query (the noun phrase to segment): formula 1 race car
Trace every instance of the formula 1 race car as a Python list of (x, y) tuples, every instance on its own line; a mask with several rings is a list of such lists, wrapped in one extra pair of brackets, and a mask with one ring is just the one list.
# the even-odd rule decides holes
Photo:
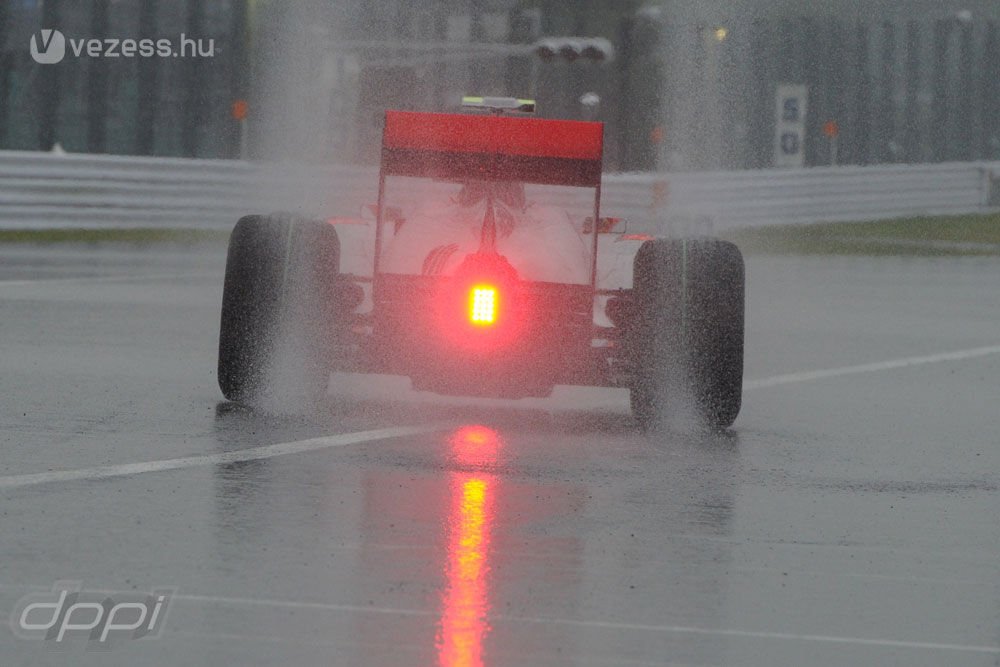
[(628, 388), (634, 417), (645, 428), (658, 424), (680, 397), (703, 425), (719, 429), (733, 424), (741, 405), (744, 325), (744, 265), (735, 245), (713, 238), (663, 239), (616, 233), (614, 219), (600, 218), (603, 137), (602, 123), (543, 119), (517, 114), (533, 104), (524, 100), (477, 98), (470, 102), (487, 112), (455, 114), (388, 111), (385, 117), (377, 200), (369, 220), (307, 220), (288, 215), (249, 215), (239, 220), (230, 238), (222, 310), (217, 381), (227, 399), (253, 403), (273, 390), (275, 377), (289, 370), (303, 385), (324, 394), (332, 371), (408, 375), (414, 388), (443, 394), (517, 398), (549, 395), (556, 383)]

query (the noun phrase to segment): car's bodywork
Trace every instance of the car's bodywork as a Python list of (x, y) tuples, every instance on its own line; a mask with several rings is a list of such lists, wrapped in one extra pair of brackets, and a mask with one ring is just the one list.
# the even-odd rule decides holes
[[(497, 115), (446, 114), (388, 111), (384, 130), (375, 233), (370, 312), (355, 314), (355, 347), (337, 364), (351, 370), (408, 375), (416, 387), (440, 392), (511, 397), (547, 395), (555, 384), (615, 384), (614, 327), (600, 327), (594, 323), (598, 240), (592, 221), (599, 218), (604, 126), (598, 123)], [(486, 284), (495, 290), (495, 322), (473, 322), (467, 307), (472, 289)], [(491, 196), (520, 188), (569, 203), (577, 217), (539, 201), (507, 203)], [(461, 195), (476, 189), (480, 197), (468, 206), (447, 203), (449, 185)], [(429, 214), (426, 200), (408, 208), (398, 204), (407, 198), (420, 199), (422, 193), (432, 201)], [(483, 248), (482, 234), (493, 235), (491, 247)], [(468, 217), (453, 224), (444, 218)], [(395, 199), (393, 187), (406, 192)]]
[(376, 204), (372, 220), (308, 220), (286, 215), (244, 216), (230, 238), (220, 329), (219, 384), (228, 399), (252, 402), (274, 387), (271, 377), (290, 346), (303, 361), (297, 372), (317, 391), (326, 389), (330, 370), (409, 376), (415, 388), (441, 393), (514, 398), (548, 395), (558, 383), (628, 388), (633, 412), (644, 428), (675, 411), (678, 396), (704, 423), (724, 428), (734, 421), (740, 408), (743, 359), (744, 273), (742, 256), (733, 244), (713, 238), (663, 239), (617, 233), (613, 219), (600, 217), (603, 129), (601, 123), (542, 119), (499, 114), (477, 115), (389, 111), (386, 115)]

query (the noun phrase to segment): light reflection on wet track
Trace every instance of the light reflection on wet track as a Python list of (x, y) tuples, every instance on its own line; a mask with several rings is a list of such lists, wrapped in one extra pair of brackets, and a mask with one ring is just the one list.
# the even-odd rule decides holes
[[(454, 471), (447, 473), (450, 498), (446, 527), (448, 533), (445, 578), (439, 634), (436, 642), (440, 667), (480, 667), (484, 665), (483, 642), (489, 632), (491, 535), (496, 518), (494, 500), (498, 480), (492, 475), (485, 473)], [(496, 432), (482, 425), (468, 425), (457, 429), (448, 439), (455, 460), (459, 465), (472, 467), (493, 463), (502, 444)]]
[(449, 510), (448, 525), (446, 580), (442, 603), (442, 611), (437, 646), (440, 664), (444, 667), (479, 667), (483, 665), (483, 642), (490, 629), (488, 618), (489, 608), (490, 534), (494, 517), (492, 504), (495, 481), (485, 476), (468, 473), (450, 473), (452, 504)]

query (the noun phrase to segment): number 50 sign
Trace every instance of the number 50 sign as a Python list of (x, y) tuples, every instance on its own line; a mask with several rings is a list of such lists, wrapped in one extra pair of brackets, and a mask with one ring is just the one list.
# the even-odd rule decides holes
[(778, 84), (776, 96), (776, 126), (774, 150), (774, 167), (800, 167), (804, 166), (805, 142), (805, 124), (807, 108), (807, 89), (805, 85), (793, 84)]

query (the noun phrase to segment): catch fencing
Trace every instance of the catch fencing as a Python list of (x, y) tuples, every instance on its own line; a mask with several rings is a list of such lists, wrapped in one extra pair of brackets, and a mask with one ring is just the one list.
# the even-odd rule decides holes
[[(356, 216), (364, 205), (376, 201), (377, 170), (363, 167), (239, 162), (232, 161), (0, 151), (0, 228), (129, 227), (231, 227), (239, 216), (252, 212), (292, 211), (321, 216)], [(887, 166), (755, 170), (722, 172), (607, 174), (604, 179), (601, 214), (629, 219), (629, 230), (657, 232), (710, 231), (775, 224), (887, 219), (909, 216), (987, 212), (1000, 208), (1000, 163), (977, 162)]]

